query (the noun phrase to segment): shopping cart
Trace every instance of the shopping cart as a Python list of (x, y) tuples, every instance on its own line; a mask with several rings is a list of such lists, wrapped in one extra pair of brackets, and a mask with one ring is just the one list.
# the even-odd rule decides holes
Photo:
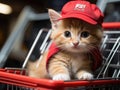
[(47, 33), (44, 40), (43, 41), (42, 45), (40, 47), (40, 59), (41, 61), (42, 55), (49, 47), (51, 43), (50, 39), (49, 38), (51, 31), (52, 30), (42, 29), (41, 29), (36, 38), (24, 62), (22, 67), (20, 68), (8, 68), (0, 69), (0, 90), (120, 90), (120, 22), (114, 22), (112, 23), (103, 23), (103, 26), (105, 30), (104, 33), (103, 40), (101, 46), (101, 50), (103, 53), (103, 58), (104, 60), (102, 65), (100, 69), (95, 73), (96, 78), (92, 80), (77, 80), (65, 81), (59, 80), (61, 81), (56, 81), (45, 79), (40, 79), (29, 77), (27, 76), (27, 72), (25, 69), (26, 66), (30, 56), (35, 47), (37, 42), (42, 35), (43, 31)]

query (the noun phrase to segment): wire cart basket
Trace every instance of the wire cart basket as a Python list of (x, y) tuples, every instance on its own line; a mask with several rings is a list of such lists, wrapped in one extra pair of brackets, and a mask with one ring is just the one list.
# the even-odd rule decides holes
[(103, 23), (104, 30), (104, 34), (103, 39), (101, 46), (101, 50), (103, 54), (103, 63), (99, 70), (97, 71), (96, 72), (95, 77), (96, 75), (95, 79), (91, 80), (77, 80), (65, 81), (59, 80), (61, 81), (56, 81), (45, 79), (40, 79), (29, 77), (27, 76), (27, 72), (25, 69), (26, 65), (33, 50), (39, 38), (41, 37), (42, 33), (46, 32), (47, 33), (44, 40), (43, 41), (42, 45), (40, 47), (40, 60), (42, 57), (43, 52), (48, 49), (51, 42), (49, 39), (49, 38), (51, 31), (52, 30), (42, 29), (41, 29), (36, 38), (23, 64), (22, 68), (8, 68), (0, 69), (0, 90), (120, 90), (120, 22), (112, 22), (110, 23)]

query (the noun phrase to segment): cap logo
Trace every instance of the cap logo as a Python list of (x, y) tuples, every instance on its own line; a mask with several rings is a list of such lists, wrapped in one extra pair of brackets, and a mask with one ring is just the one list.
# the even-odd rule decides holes
[(86, 6), (85, 4), (76, 4), (74, 10), (84, 11)]

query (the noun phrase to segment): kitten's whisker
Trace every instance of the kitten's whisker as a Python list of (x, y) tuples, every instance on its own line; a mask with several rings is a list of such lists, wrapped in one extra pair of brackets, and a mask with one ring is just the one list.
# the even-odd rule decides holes
[[(61, 51), (64, 51), (66, 49), (62, 48), (64, 45), (58, 45), (57, 47), (58, 49), (59, 47)], [(51, 48), (53, 49), (57, 48), (56, 47), (55, 48)]]
[(89, 50), (87, 51), (92, 54), (94, 49), (98, 49), (99, 48), (95, 45), (91, 44), (89, 45), (87, 46), (89, 47), (85, 47)]

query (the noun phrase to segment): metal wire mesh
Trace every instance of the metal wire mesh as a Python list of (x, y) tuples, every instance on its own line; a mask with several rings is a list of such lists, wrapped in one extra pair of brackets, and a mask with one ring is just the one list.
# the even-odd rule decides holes
[[(65, 90), (120, 90), (120, 88), (119, 84), (111, 85), (112, 84), (108, 85), (94, 85), (88, 86), (74, 87), (66, 87)], [(30, 88), (18, 86), (6, 84), (0, 84), (1, 90), (41, 90), (43, 89)]]
[(120, 39), (119, 34), (120, 36), (120, 31), (118, 30), (113, 30), (111, 31), (105, 31), (104, 34), (104, 39), (102, 44), (101, 49), (103, 53), (104, 62), (102, 67), (97, 77), (97, 78), (102, 77), (104, 78), (107, 77), (117, 78), (120, 77)]

